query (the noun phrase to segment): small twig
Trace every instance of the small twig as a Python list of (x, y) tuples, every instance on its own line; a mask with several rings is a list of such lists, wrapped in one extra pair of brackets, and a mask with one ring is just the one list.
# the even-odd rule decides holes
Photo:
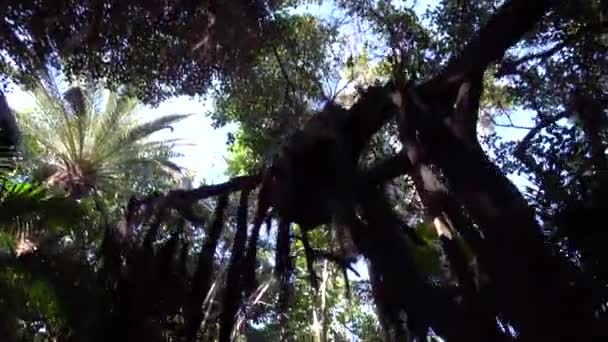
[(488, 115), (493, 125), (497, 127), (520, 129), (530, 130), (535, 128), (535, 127), (516, 125), (514, 124), (511, 119), (509, 115), (505, 115), (508, 119), (510, 123), (508, 124), (502, 124), (497, 122), (495, 118), (489, 115)]
[(535, 128), (536, 127), (524, 126), (517, 125), (511, 124), (500, 124), (493, 121), (494, 126), (508, 128), (519, 129), (530, 130)]
[(514, 125), (514, 124), (509, 114), (504, 115), (506, 116), (510, 124), (510, 125)]
[(331, 99), (331, 102), (334, 102), (335, 100), (339, 95), (341, 93), (352, 83), (354, 82), (354, 65), (352, 69), (351, 67), (351, 75), (350, 80), (347, 81), (344, 85), (344, 86), (339, 89), (337, 89), (337, 84), (336, 82), (336, 87), (334, 90), (334, 94)]
[(536, 126), (529, 131), (519, 143), (516, 147), (514, 151), (514, 155), (520, 159), (524, 154), (535, 135), (537, 135), (540, 131), (563, 118), (567, 117), (570, 114), (567, 112), (563, 112), (550, 118), (544, 119)]

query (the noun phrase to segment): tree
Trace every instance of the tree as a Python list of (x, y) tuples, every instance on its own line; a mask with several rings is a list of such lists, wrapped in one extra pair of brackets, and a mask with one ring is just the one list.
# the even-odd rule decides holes
[(17, 157), (15, 148), (19, 145), (20, 139), (20, 134), (13, 111), (10, 108), (3, 93), (0, 95), (0, 169), (8, 170), (11, 169), (15, 166), (15, 161)]
[[(570, 290), (560, 278), (560, 262), (546, 250), (540, 230), (524, 200), (510, 182), (491, 164), (478, 145), (475, 130), (481, 81), (481, 76), (491, 62), (502, 55), (547, 9), (548, 3), (538, 3), (528, 9), (522, 2), (513, 1), (505, 4), (461, 53), (450, 59), (439, 75), (423, 83), (406, 95), (408, 112), (399, 114), (400, 138), (405, 147), (413, 175), (421, 175), (418, 191), (425, 204), (434, 215), (445, 215), (448, 221), (442, 224), (449, 229), (448, 223), (467, 239), (477, 254), (484, 269), (494, 280), (491, 286), (484, 290), (492, 299), (489, 307), (482, 308), (488, 323), (496, 314), (494, 305), (515, 324), (519, 334), (527, 338), (540, 338), (553, 330), (556, 336), (589, 330), (582, 327), (564, 327), (565, 331), (556, 331), (552, 327), (555, 321), (573, 315), (590, 317), (590, 312), (573, 303), (556, 308), (552, 299), (565, 291), (573, 301), (580, 299), (580, 292)], [(323, 198), (315, 194), (316, 188), (328, 184), (320, 175), (332, 173), (331, 167), (343, 167), (338, 163), (310, 174), (311, 169), (296, 173), (306, 165), (322, 165), (321, 160), (337, 162), (334, 148), (344, 141), (342, 137), (331, 137), (325, 150), (314, 148), (315, 140), (311, 125), (311, 140), (307, 144), (296, 147), (296, 143), (279, 154), (277, 173), (270, 176), (270, 182), (279, 182), (282, 194), (270, 200), (282, 219), (312, 226), (327, 219), (324, 210), (339, 216), (338, 210), (348, 210), (348, 207), (323, 207)], [(459, 333), (442, 319), (424, 311), (419, 299), (411, 297), (412, 293), (429, 300), (438, 300), (438, 293), (419, 283), (403, 294), (402, 280), (396, 275), (405, 269), (416, 273), (406, 261), (400, 264), (400, 271), (389, 267), (391, 261), (408, 258), (401, 251), (407, 251), (409, 247), (399, 245), (396, 231), (385, 231), (370, 237), (352, 216), (341, 217), (355, 235), (362, 234), (359, 241), (362, 253), (372, 260), (382, 277), (392, 276), (383, 286), (400, 300), (406, 311), (414, 312), (420, 326), (412, 325), (415, 334), (425, 334), (429, 325), (456, 339)], [(385, 109), (378, 107), (377, 122), (365, 122), (353, 105), (347, 123), (363, 134), (346, 137), (354, 142), (369, 139), (369, 132), (380, 126), (364, 127), (355, 124), (377, 124), (387, 117), (380, 115)], [(454, 197), (438, 188), (431, 194), (428, 180), (430, 164), (443, 170), (443, 176)], [(398, 330), (400, 309), (386, 303), (387, 317)], [(512, 31), (505, 29), (517, 13), (528, 13), (523, 25)], [(368, 207), (368, 221), (390, 216), (384, 208)], [(366, 99), (379, 105), (383, 92), (379, 91)], [(436, 116), (453, 118), (450, 126), (446, 127), (436, 119)], [(283, 266), (288, 247), (277, 241), (279, 254), (283, 253)], [(309, 216), (314, 210), (321, 212), (316, 221)], [(390, 261), (386, 259), (387, 249), (395, 252)], [(476, 235), (480, 230), (486, 239), (481, 243)], [(472, 305), (470, 313), (477, 315), (481, 311)], [(357, 157), (361, 150), (354, 150), (348, 157)], [(342, 178), (349, 179), (345, 169), (340, 169)], [(508, 252), (513, 248), (521, 252), (518, 256)], [(358, 103), (364, 108), (366, 101), (363, 97)], [(467, 164), (467, 175), (459, 164)], [(297, 197), (307, 198), (302, 202), (295, 201)], [(461, 215), (462, 205), (467, 215)], [(324, 187), (323, 192), (335, 191)], [(420, 160), (417, 156), (425, 156), (426, 160)], [(316, 200), (321, 200), (320, 204), (311, 204)], [(377, 250), (381, 244), (385, 252)], [(306, 208), (306, 214), (297, 211)], [(481, 53), (481, 45), (487, 49)], [(374, 221), (377, 230), (379, 221)]]
[(137, 123), (138, 101), (119, 91), (111, 91), (106, 94), (100, 84), (90, 80), (73, 83), (62, 94), (58, 82), (58, 78), (45, 75), (33, 81), (30, 91), (36, 101), (37, 107), (28, 113), (20, 113), (19, 120), (28, 148), (28, 160), (31, 164), (35, 180), (47, 182), (50, 186), (64, 189), (71, 197), (78, 198), (95, 193), (105, 193), (108, 197), (118, 193), (124, 198), (131, 195), (122, 190), (131, 185), (133, 191), (142, 191), (140, 182), (145, 182), (157, 178), (156, 182), (163, 178), (166, 182), (178, 176), (181, 169), (169, 159), (177, 155), (171, 150), (175, 142), (170, 140), (152, 141), (148, 138), (154, 133), (163, 129), (171, 128), (171, 124), (188, 116), (176, 114), (164, 116), (150, 122)]
[[(232, 164), (238, 175), (227, 182), (130, 200), (124, 225), (107, 225), (104, 245), (99, 250), (104, 268), (83, 267), (102, 281), (93, 286), (103, 295), (90, 302), (97, 319), (80, 320), (73, 312), (89, 312), (81, 308), (66, 313), (79, 332), (86, 334), (94, 321), (99, 332), (116, 323), (120, 336), (156, 340), (163, 336), (227, 340), (242, 330), (248, 317), (260, 317), (258, 295), (276, 294), (267, 306), (278, 315), (266, 321), (267, 332), (282, 340), (296, 333), (306, 333), (310, 313), (324, 313), (311, 291), (292, 291), (303, 287), (303, 268), (313, 289), (319, 282), (315, 275), (332, 261), (338, 269), (348, 268), (354, 255), (361, 255), (369, 263), (370, 291), (386, 341), (420, 340), (436, 334), (451, 341), (605, 339), (607, 333), (596, 308), (605, 302), (604, 292), (585, 291), (605, 287), (601, 268), (603, 257), (599, 245), (580, 237), (600, 238), (596, 224), (589, 234), (571, 229), (601, 212), (604, 196), (605, 128), (600, 124), (606, 112), (601, 77), (593, 77), (605, 67), (603, 43), (597, 36), (602, 19), (594, 1), (580, 1), (575, 8), (548, 0), (485, 1), (460, 7), (456, 1), (444, 1), (430, 14), (431, 28), (420, 24), (409, 8), (382, 1), (344, 1), (337, 4), (374, 31), (372, 39), (380, 43), (381, 58), (371, 58), (382, 67), (384, 79), (357, 91), (356, 99), (348, 109), (336, 104), (334, 93), (328, 96), (316, 70), (325, 70), (328, 47), (312, 39), (303, 49), (288, 37), (329, 37), (316, 20), (275, 12), (276, 23), (291, 27), (284, 37), (266, 37), (273, 48), (254, 49), (253, 58), (243, 73), (218, 80), (216, 119), (243, 123), (234, 147), (241, 157)], [(534, 108), (540, 119), (513, 151), (511, 145), (495, 150), (506, 171), (520, 170), (531, 174), (541, 199), (528, 201), (485, 152), (477, 135), (480, 105), (491, 112), (501, 101), (508, 110), (518, 106)], [(269, 292), (267, 265), (268, 241), (259, 234), (264, 222), (273, 234), (275, 283)], [(50, 265), (37, 263), (39, 256), (63, 261), (58, 265), (69, 265), (71, 259), (52, 256), (41, 249), (38, 253), (20, 257), (12, 263), (30, 262), (32, 272)], [(193, 249), (186, 247), (191, 240), (181, 224), (185, 219), (202, 238)], [(74, 284), (73, 278), (52, 271), (46, 273), (56, 283)], [(544, 49), (554, 38), (565, 48), (562, 60), (551, 60), (559, 45)], [(395, 203), (416, 193), (407, 216)], [(567, 115), (554, 110), (577, 113), (581, 123), (555, 123)], [(239, 195), (235, 224), (230, 221), (232, 192)], [(208, 219), (200, 206), (202, 200), (215, 206), (213, 218)], [(256, 208), (249, 211), (250, 194), (258, 187)], [(560, 81), (540, 88), (541, 76)], [(570, 180), (566, 188), (556, 182), (563, 174)], [(484, 100), (484, 96), (499, 94), (502, 101)], [(512, 47), (542, 48), (540, 54)], [(336, 240), (317, 238), (329, 230)], [(347, 58), (335, 64), (355, 65), (355, 60)], [(435, 258), (444, 261), (439, 272), (432, 262)], [(563, 147), (568, 153), (544, 155)], [(518, 74), (504, 82), (503, 74), (512, 72)], [(255, 116), (243, 114), (253, 106)], [(545, 62), (540, 68), (533, 65), (538, 59)], [(571, 49), (581, 43), (586, 49)], [(548, 235), (547, 230), (564, 233)]]

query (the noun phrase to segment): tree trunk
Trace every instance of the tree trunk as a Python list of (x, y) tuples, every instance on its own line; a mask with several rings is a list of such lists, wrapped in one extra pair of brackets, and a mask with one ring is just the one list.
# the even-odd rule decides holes
[(329, 262), (326, 258), (323, 263), (323, 269), (321, 275), (321, 279), (320, 290), (319, 288), (321, 303), (320, 307), (321, 317), (321, 327), (320, 342), (327, 342), (328, 325), (330, 321), (328, 316), (327, 297), (327, 287), (330, 276)]
[(20, 133), (18, 127), (15, 117), (6, 100), (4, 93), (0, 89), (0, 149), (7, 149), (10, 151), (14, 151), (16, 146), (19, 144), (20, 137)]
[(312, 317), (313, 323), (312, 322), (313, 327), (312, 329), (314, 334), (313, 338), (314, 342), (321, 342), (322, 337), (321, 336), (321, 324), (317, 316), (317, 309), (315, 305), (312, 309), (312, 311), (313, 319)]
[(463, 252), (457, 241), (457, 232), (463, 232), (465, 236), (470, 237), (473, 250), (479, 255), (484, 256), (482, 243), (478, 234), (461, 212), (461, 209), (449, 193), (447, 187), (429, 164), (425, 163), (426, 153), (421, 145), (415, 141), (415, 137), (402, 130), (401, 135), (405, 153), (402, 158), (407, 158), (411, 164), (409, 174), (412, 178), (415, 188), (436, 228), (443, 249), (449, 262), (450, 270), (454, 272), (464, 296), (465, 312), (467, 316), (465, 323), (471, 324), (462, 328), (467, 330), (470, 341), (499, 341), (505, 338), (504, 334), (499, 332), (496, 322), (496, 311), (493, 304), (488, 301), (480, 300), (480, 294), (474, 283), (474, 276)]
[(432, 162), (441, 168), (454, 194), (466, 208), (483, 233), (489, 254), (483, 262), (490, 273), (497, 292), (495, 296), (508, 318), (514, 321), (518, 332), (523, 339), (533, 339), (562, 338), (567, 335), (573, 338), (589, 331), (586, 326), (576, 324), (592, 317), (581, 311), (577, 296), (569, 289), (559, 261), (551, 255), (544, 244), (543, 237), (532, 210), (514, 185), (479, 150), (470, 148), (467, 143), (460, 140), (440, 121), (433, 119), (434, 113), (419, 107), (420, 113), (409, 113), (410, 117), (416, 118), (419, 138)]
[(443, 289), (434, 287), (427, 282), (424, 275), (418, 270), (411, 253), (413, 245), (403, 233), (403, 224), (395, 215), (390, 204), (379, 189), (369, 189), (361, 199), (361, 215), (363, 222), (351, 214), (347, 216), (353, 217), (347, 225), (351, 228), (353, 239), (358, 249), (370, 262), (370, 275), (375, 299), (384, 327), (389, 329), (389, 341), (402, 341), (407, 339), (410, 331), (413, 336), (425, 338), (430, 327), (440, 335), (452, 341), (469, 341), (470, 332), (463, 329), (465, 318), (460, 309)]

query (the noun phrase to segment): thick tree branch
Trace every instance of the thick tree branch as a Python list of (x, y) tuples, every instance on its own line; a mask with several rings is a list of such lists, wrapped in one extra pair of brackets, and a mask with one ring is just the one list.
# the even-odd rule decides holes
[(454, 113), (448, 122), (450, 128), (456, 137), (465, 142), (470, 147), (475, 149), (482, 150), (477, 139), (477, 125), (480, 100), (483, 90), (483, 72), (478, 72), (469, 75), (459, 87), (455, 103)]
[[(560, 261), (550, 254), (545, 245), (543, 235), (531, 209), (519, 191), (481, 151), (473, 150), (451, 132), (434, 113), (428, 111), (429, 105), (420, 106), (412, 105), (410, 111), (420, 111), (409, 116), (415, 117), (420, 141), (427, 150), (431, 162), (440, 167), (455, 197), (461, 202), (484, 235), (484, 244), (489, 252), (482, 261), (493, 280), (496, 300), (506, 316), (514, 322), (523, 340), (532, 340), (546, 337), (573, 336), (588, 329), (588, 314), (579, 302), (583, 296), (578, 288), (571, 287), (564, 281)], [(564, 299), (558, 306), (554, 299), (559, 297)], [(559, 329), (555, 329), (556, 322), (563, 322)], [(579, 323), (570, 325), (564, 323), (575, 321)]]
[[(142, 206), (150, 208), (155, 207), (154, 211), (147, 211), (148, 213), (164, 211), (168, 209), (172, 209), (176, 210), (185, 218), (195, 224), (202, 225), (204, 220), (193, 212), (193, 206), (201, 200), (211, 197), (221, 195), (227, 195), (233, 192), (254, 188), (260, 183), (262, 178), (261, 174), (250, 175), (235, 177), (224, 183), (213, 185), (204, 185), (192, 190), (187, 190), (179, 189), (170, 191), (164, 195), (155, 195), (139, 200), (133, 198), (129, 203), (129, 209), (132, 211)], [(133, 213), (128, 211), (127, 215), (133, 218)]]
[(572, 109), (579, 120), (590, 148), (591, 159), (594, 165), (596, 170), (603, 172), (608, 169), (608, 160), (606, 156), (606, 145), (602, 138), (602, 132), (607, 125), (608, 120), (604, 112), (606, 105), (599, 99), (594, 96), (590, 96), (579, 90), (578, 90), (573, 93)]
[(191, 191), (186, 191), (186, 197), (193, 200), (198, 200), (222, 194), (225, 194), (257, 186), (261, 180), (261, 174), (255, 174), (253, 175), (241, 176), (233, 178), (228, 181), (227, 182), (215, 185), (209, 185), (203, 186)]
[(380, 162), (368, 170), (360, 172), (359, 180), (362, 187), (372, 187), (381, 184), (404, 174), (410, 170), (412, 166), (408, 158), (406, 158), (400, 153)]
[(557, 43), (550, 48), (539, 52), (526, 55), (514, 60), (506, 60), (501, 64), (497, 73), (498, 77), (504, 76), (515, 73), (518, 66), (533, 60), (540, 59), (544, 59), (548, 58), (552, 56), (570, 44), (574, 43), (582, 37), (590, 32), (589, 28), (584, 28), (575, 33), (565, 37), (562, 41)]
[(419, 86), (418, 92), (425, 97), (434, 94), (454, 93), (454, 87), (458, 87), (467, 76), (476, 73), (483, 73), (490, 63), (502, 58), (506, 50), (519, 41), (523, 35), (531, 30), (538, 21), (550, 8), (553, 2), (552, 0), (537, 0), (533, 1), (523, 0), (511, 0), (501, 7), (485, 26), (480, 30), (475, 38), (467, 44), (460, 54), (449, 62), (447, 66), (439, 75)]
[[(14, 146), (18, 145), (20, 140), (20, 134), (18, 126), (14, 115), (12, 111), (9, 106), (4, 94), (0, 89), (0, 149), (9, 149), (9, 151), (13, 150)], [(13, 163), (10, 163), (11, 168)]]
[(544, 59), (550, 57), (566, 46), (570, 41), (565, 40), (559, 43), (558, 43), (551, 48), (547, 50), (540, 52), (527, 55), (520, 58), (516, 60), (508, 60), (503, 62), (500, 66), (497, 75), (499, 77), (515, 73), (516, 68), (520, 65), (533, 60), (538, 59)]

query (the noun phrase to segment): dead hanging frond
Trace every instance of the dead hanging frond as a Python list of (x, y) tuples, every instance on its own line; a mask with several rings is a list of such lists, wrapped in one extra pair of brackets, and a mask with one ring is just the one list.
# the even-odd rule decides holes
[(272, 211), (268, 213), (265, 220), (266, 232), (267, 235), (270, 234), (270, 231), (272, 227), (272, 220), (274, 215), (274, 211), (273, 213)]
[(157, 271), (161, 279), (165, 277), (173, 277), (180, 271), (179, 261), (177, 258), (178, 253), (183, 253), (179, 248), (185, 223), (183, 219), (179, 219), (176, 225), (175, 229), (172, 231), (168, 240), (162, 244), (156, 255), (158, 262)]
[(209, 286), (212, 275), (213, 260), (218, 242), (224, 223), (224, 216), (228, 201), (228, 195), (224, 194), (219, 197), (214, 216), (214, 220), (209, 228), (207, 236), (199, 254), (197, 268), (193, 278), (190, 298), (185, 308), (185, 337), (187, 341), (193, 341), (195, 337), (203, 317), (202, 306), (205, 296), (209, 290)]
[(157, 304), (152, 306), (154, 309), (153, 313), (156, 315), (171, 315), (179, 312), (184, 302), (184, 296), (187, 286), (187, 275), (178, 258), (178, 254), (181, 253), (180, 246), (182, 239), (182, 229), (184, 222), (182, 220), (173, 231), (167, 241), (162, 244), (155, 256), (156, 264), (154, 271), (155, 280), (157, 285), (156, 290), (152, 292), (153, 296), (150, 301)]
[(152, 248), (153, 244), (156, 240), (158, 235), (158, 231), (159, 231), (166, 216), (166, 210), (162, 207), (154, 216), (154, 218), (147, 233), (145, 235), (143, 245), (144, 249), (148, 254), (152, 254)]
[(410, 339), (409, 333), (405, 321), (398, 313), (391, 309), (392, 306), (390, 302), (390, 293), (387, 291), (385, 282), (377, 269), (370, 260), (368, 263), (369, 275), (371, 285), (372, 295), (375, 305), (376, 313), (383, 332), (383, 340), (388, 342), (399, 341), (409, 341)]
[(279, 311), (283, 316), (288, 306), (290, 298), (290, 282), (293, 271), (292, 266), (292, 262), (290, 254), (291, 241), (290, 234), (290, 229), (291, 223), (287, 221), (283, 220), (278, 225), (275, 258), (275, 275), (278, 279), (280, 291), (279, 292)]
[[(341, 267), (341, 272), (342, 272), (345, 284), (345, 290), (344, 294), (346, 298), (350, 300), (352, 291), (351, 290), (350, 281), (348, 277), (348, 271), (347, 267)], [(357, 274), (359, 277), (358, 273)]]
[(252, 230), (247, 244), (247, 248), (243, 268), (243, 284), (245, 293), (248, 294), (256, 287), (255, 280), (255, 271), (256, 267), (258, 242), (261, 226), (265, 219), (267, 220), (267, 225), (270, 226), (270, 215), (268, 215), (268, 211), (271, 206), (271, 188), (272, 176), (268, 172), (262, 180), (262, 184), (258, 193), (257, 206)]
[(257, 248), (261, 224), (255, 221), (247, 244), (247, 248), (244, 261), (243, 262), (243, 283), (245, 292), (248, 293), (255, 287), (256, 280), (255, 277), (255, 273), (257, 257)]
[(140, 206), (138, 205), (136, 197), (134, 195), (129, 198), (126, 208), (125, 212), (125, 216), (126, 230), (131, 229), (136, 226), (136, 220), (137, 220), (139, 216)]
[(156, 257), (158, 258), (159, 264), (159, 273), (164, 273), (168, 274), (173, 272), (173, 267), (177, 250), (179, 244), (180, 236), (180, 228), (174, 230), (171, 234), (169, 238), (159, 249)]
[(120, 239), (119, 234), (112, 226), (106, 226), (103, 239), (100, 248), (98, 261), (101, 261), (101, 266), (99, 269), (99, 278), (105, 288), (109, 291), (115, 291), (116, 289), (118, 279), (119, 279), (123, 269), (123, 241)]
[(229, 264), (227, 272), (226, 285), (223, 302), (223, 309), (220, 316), (220, 331), (219, 342), (229, 342), (231, 339), (235, 318), (242, 300), (243, 271), (244, 261), (243, 257), (247, 238), (247, 226), (248, 198), (250, 193), (250, 189), (241, 191), (238, 209), (237, 210), (237, 218), (236, 233), (233, 242)]
[(315, 291), (319, 290), (318, 289), (318, 277), (314, 269), (314, 252), (309, 242), (308, 235), (306, 230), (302, 230), (301, 234), (301, 239), (304, 249), (309, 279), (310, 284)]
[(353, 265), (356, 261), (356, 257), (350, 257), (342, 252), (334, 253), (326, 251), (316, 250), (311, 247), (305, 232), (303, 232), (302, 241), (306, 254), (307, 267), (309, 275), (309, 280), (313, 288), (317, 291), (318, 278), (313, 267), (315, 261), (320, 260), (326, 260), (336, 265), (342, 272), (345, 283), (345, 294), (346, 298), (350, 298), (351, 291), (350, 290), (350, 285), (348, 277), (348, 270), (354, 273), (358, 278), (360, 275)]
[(191, 243), (187, 241), (182, 241), (182, 244), (178, 258), (179, 272), (182, 276), (187, 277), (187, 273), (188, 273), (187, 269), (188, 257), (191, 246)]

